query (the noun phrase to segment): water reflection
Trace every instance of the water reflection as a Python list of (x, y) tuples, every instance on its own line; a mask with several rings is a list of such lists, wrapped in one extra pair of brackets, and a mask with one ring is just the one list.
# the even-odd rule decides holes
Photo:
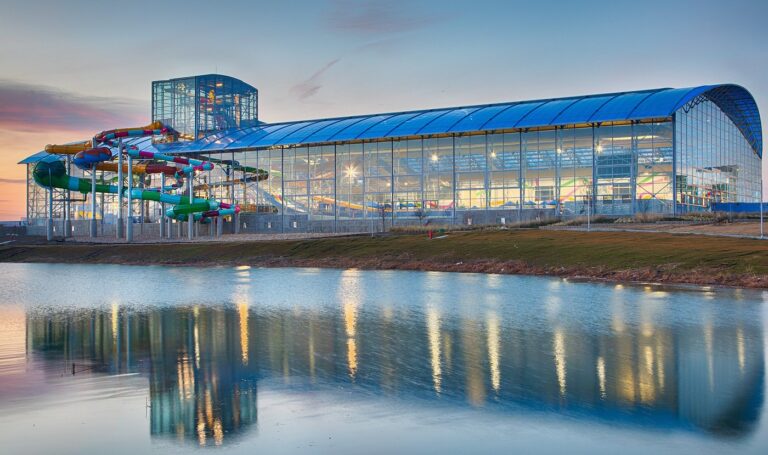
[(150, 425), (152, 435), (168, 435), (203, 446), (223, 444), (258, 422), (258, 383), (278, 381), (296, 389), (353, 387), (364, 393), (399, 396), (514, 413), (523, 408), (574, 413), (584, 419), (610, 419), (632, 425), (689, 428), (744, 435), (755, 422), (762, 402), (763, 342), (758, 325), (713, 324), (710, 319), (676, 328), (655, 324), (656, 318), (641, 314), (637, 325), (622, 319), (623, 305), (612, 303), (614, 312), (603, 327), (583, 323), (547, 325), (504, 325), (506, 319), (500, 309), (477, 316), (454, 311), (440, 311), (436, 305), (397, 311), (386, 305), (361, 310), (359, 293), (343, 291), (355, 278), (340, 277), (340, 308), (262, 308), (242, 300), (231, 304), (133, 308), (113, 304), (107, 308), (28, 311), (25, 317), (28, 356), (38, 361), (75, 366), (76, 375), (84, 371), (111, 374), (138, 372), (149, 377)]
[[(130, 373), (139, 400), (124, 408), (122, 401), (100, 416), (128, 415), (139, 406), (139, 421), (128, 423), (149, 441), (146, 427), (156, 442), (194, 446), (230, 445), (247, 437), (273, 449), (283, 435), (276, 423), (292, 424), (291, 438), (305, 436), (324, 423), (359, 434), (373, 427), (378, 434), (360, 436), (360, 444), (380, 436), (379, 444), (405, 433), (447, 442), (453, 434), (470, 434), (454, 450), (476, 443), (472, 437), (482, 431), (504, 448), (520, 436), (507, 430), (529, 425), (539, 432), (521, 441), (548, 439), (573, 443), (567, 424), (578, 424), (574, 432), (598, 439), (617, 431), (621, 440), (639, 436), (640, 443), (680, 433), (711, 447), (714, 438), (725, 444), (767, 440), (763, 409), (765, 305), (758, 293), (715, 289), (688, 291), (489, 275), (248, 268), (186, 269), (147, 267), (0, 265), (5, 280), (0, 281), (0, 405), (0, 426), (16, 425), (0, 436), (15, 436), (41, 420), (37, 411), (48, 414), (94, 411), (95, 398), (113, 397), (121, 374)], [(409, 424), (388, 427), (381, 414)], [(90, 426), (73, 430), (74, 437), (86, 436)], [(210, 293), (210, 282), (230, 294)], [(79, 395), (75, 391), (94, 386), (93, 394)], [(72, 406), (66, 407), (51, 397), (60, 397)]]

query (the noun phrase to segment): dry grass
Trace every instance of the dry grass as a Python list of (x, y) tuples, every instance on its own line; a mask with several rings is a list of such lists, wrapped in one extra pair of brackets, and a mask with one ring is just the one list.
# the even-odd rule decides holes
[(251, 242), (213, 242), (154, 245), (106, 245), (84, 244), (42, 245), (8, 245), (0, 247), (0, 262), (40, 262), (205, 265), (240, 265), (350, 267), (378, 269), (440, 270), (446, 271), (543, 274), (577, 276), (626, 281), (650, 281), (759, 287), (768, 287), (768, 243), (749, 239), (704, 237), (657, 233), (485, 229), (463, 232), (449, 232), (445, 238), (430, 241), (423, 235), (396, 235), (381, 237), (357, 237)]

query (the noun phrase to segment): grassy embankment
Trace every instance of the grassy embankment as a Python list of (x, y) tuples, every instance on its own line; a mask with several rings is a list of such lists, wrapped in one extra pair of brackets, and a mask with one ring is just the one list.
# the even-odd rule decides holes
[(7, 245), (0, 247), (0, 262), (40, 262), (196, 265), (310, 266), (321, 267), (422, 270), (534, 274), (630, 281), (728, 285), (750, 287), (768, 287), (768, 243), (756, 240), (653, 233), (603, 232), (572, 232), (537, 230), (513, 230), (509, 231), (479, 231), (450, 233), (446, 238), (429, 241), (422, 235), (396, 235), (384, 237), (355, 237), (263, 242), (226, 242), (128, 245), (92, 244)]

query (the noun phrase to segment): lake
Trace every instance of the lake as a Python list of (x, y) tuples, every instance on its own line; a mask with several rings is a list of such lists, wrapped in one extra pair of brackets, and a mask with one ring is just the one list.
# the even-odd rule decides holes
[(171, 453), (217, 447), (230, 453), (581, 453), (648, 453), (666, 450), (702, 453), (765, 453), (768, 447), (765, 370), (768, 293), (754, 290), (627, 285), (570, 281), (557, 278), (422, 272), (303, 269), (147, 267), (102, 265), (0, 264), (0, 437), (2, 453)]

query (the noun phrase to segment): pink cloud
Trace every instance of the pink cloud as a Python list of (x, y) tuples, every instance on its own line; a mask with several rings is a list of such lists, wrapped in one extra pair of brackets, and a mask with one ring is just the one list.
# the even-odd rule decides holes
[(84, 96), (49, 87), (27, 84), (14, 81), (0, 81), (0, 129), (27, 132), (49, 129), (77, 131), (83, 130), (96, 131), (111, 127), (136, 124), (146, 122), (148, 108), (139, 102), (117, 98)]
[(22, 178), (14, 179), (16, 178), (0, 178), (0, 183), (7, 184), (24, 184), (26, 183), (26, 179)]

